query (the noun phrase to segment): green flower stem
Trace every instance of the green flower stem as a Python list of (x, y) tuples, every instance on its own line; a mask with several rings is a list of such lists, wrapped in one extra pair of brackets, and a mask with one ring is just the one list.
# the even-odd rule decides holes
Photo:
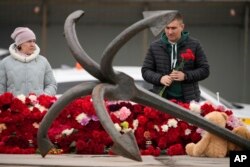
[(164, 86), (159, 93), (159, 96), (163, 97), (163, 93), (164, 93), (167, 86)]

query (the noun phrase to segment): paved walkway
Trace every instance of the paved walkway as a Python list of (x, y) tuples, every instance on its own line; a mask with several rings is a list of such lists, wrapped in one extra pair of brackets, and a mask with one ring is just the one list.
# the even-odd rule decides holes
[(144, 156), (142, 157), (143, 161), (141, 162), (134, 161), (120, 156), (98, 155), (78, 155), (74, 154), (56, 155), (48, 155), (44, 158), (43, 158), (39, 155), (16, 155), (0, 154), (0, 166), (3, 167), (16, 167), (16, 166), (20, 167), (27, 166), (32, 167), (58, 167), (56, 166), (65, 167), (160, 167), (164, 166), (162, 163), (151, 156)]
[(162, 162), (167, 167), (229, 167), (230, 165), (229, 166), (230, 161), (229, 158), (217, 158), (199, 157), (181, 156), (159, 156), (161, 157), (156, 157), (156, 159)]
[(0, 154), (0, 167), (164, 167), (162, 166), (169, 167), (229, 167), (229, 158), (200, 158), (202, 157), (197, 158), (186, 156), (162, 156), (158, 157), (148, 156), (142, 156), (143, 161), (141, 162), (134, 161), (120, 156), (100, 155), (82, 155), (72, 154), (52, 155), (48, 155), (44, 158), (37, 154), (24, 155), (12, 154), (14, 155), (6, 154)]

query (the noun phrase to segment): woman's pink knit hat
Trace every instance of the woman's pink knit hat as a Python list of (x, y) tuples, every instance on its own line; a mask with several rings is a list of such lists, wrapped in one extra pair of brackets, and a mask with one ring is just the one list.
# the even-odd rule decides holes
[(11, 35), (11, 37), (15, 42), (15, 43), (18, 47), (21, 44), (30, 40), (36, 40), (36, 37), (33, 31), (26, 27), (17, 27)]

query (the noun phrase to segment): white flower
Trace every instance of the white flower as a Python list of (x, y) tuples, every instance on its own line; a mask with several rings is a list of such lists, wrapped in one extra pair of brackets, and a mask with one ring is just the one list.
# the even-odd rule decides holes
[(37, 96), (32, 94), (33, 95), (29, 95), (28, 97), (31, 101), (34, 105), (35, 104), (37, 103)]
[(206, 132), (206, 131), (200, 128), (197, 128), (196, 131), (198, 133), (203, 137)]
[(168, 125), (165, 124), (161, 126), (163, 132), (167, 132), (169, 128)]
[(0, 126), (0, 134), (3, 130), (7, 129), (6, 125), (3, 123), (1, 123)]
[(25, 95), (21, 94), (17, 96), (18, 99), (24, 103), (25, 103), (26, 97)]
[(83, 119), (87, 117), (88, 116), (84, 113), (79, 114), (76, 118), (76, 121), (79, 123), (81, 123)]
[(35, 107), (38, 108), (41, 113), (47, 110), (47, 109), (39, 104), (35, 104), (34, 108)]
[(201, 113), (201, 105), (198, 103), (194, 101), (191, 101), (190, 104), (189, 109), (190, 107), (190, 110), (196, 113)]
[(39, 128), (39, 124), (36, 122), (35, 122), (32, 124), (34, 128), (38, 129)]
[(191, 130), (190, 129), (186, 129), (185, 131), (185, 135), (187, 135), (191, 134)]
[(136, 120), (133, 120), (132, 126), (133, 124), (133, 130), (135, 131), (137, 128), (139, 124), (139, 123), (138, 119), (134, 119)]
[(72, 134), (74, 130), (74, 128), (70, 128), (72, 129), (66, 129), (62, 131), (63, 136), (64, 135), (67, 135), (68, 136)]
[(118, 132), (119, 130), (119, 133), (122, 129), (121, 126), (117, 123), (114, 124), (114, 125)]
[(173, 127), (176, 128), (178, 123), (176, 119), (172, 118), (173, 119), (169, 119), (167, 124), (168, 124), (169, 127)]
[(154, 129), (158, 132), (160, 131), (159, 127), (157, 126), (159, 125), (154, 125)]

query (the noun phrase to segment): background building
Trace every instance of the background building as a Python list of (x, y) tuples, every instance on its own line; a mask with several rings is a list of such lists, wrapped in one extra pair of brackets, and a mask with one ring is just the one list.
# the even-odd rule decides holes
[[(194, 37), (200, 40), (206, 52), (211, 68), (211, 73), (210, 77), (201, 83), (215, 92), (219, 91), (221, 96), (225, 97), (230, 101), (246, 102), (250, 103), (250, 79), (249, 72), (250, 68), (249, 43), (249, 0), (147, 0), (0, 0), (0, 48), (8, 48), (12, 42), (10, 35), (16, 26), (27, 26), (34, 30), (38, 37), (37, 41), (41, 49), (41, 53), (49, 60), (53, 68), (59, 68), (62, 64), (70, 66), (74, 66), (76, 62), (69, 51), (66, 41), (63, 35), (63, 28), (66, 17), (72, 12), (76, 10), (84, 10), (85, 14), (79, 21), (76, 27), (79, 39), (83, 47), (93, 59), (99, 62), (103, 51), (108, 44), (114, 38), (123, 30), (127, 27), (143, 18), (142, 11), (163, 10), (178, 10), (183, 13), (185, 19), (186, 29)], [(114, 61), (114, 65), (120, 65), (141, 66), (145, 53), (150, 42), (155, 38), (149, 30), (145, 30), (137, 35), (124, 46), (118, 53)]]

